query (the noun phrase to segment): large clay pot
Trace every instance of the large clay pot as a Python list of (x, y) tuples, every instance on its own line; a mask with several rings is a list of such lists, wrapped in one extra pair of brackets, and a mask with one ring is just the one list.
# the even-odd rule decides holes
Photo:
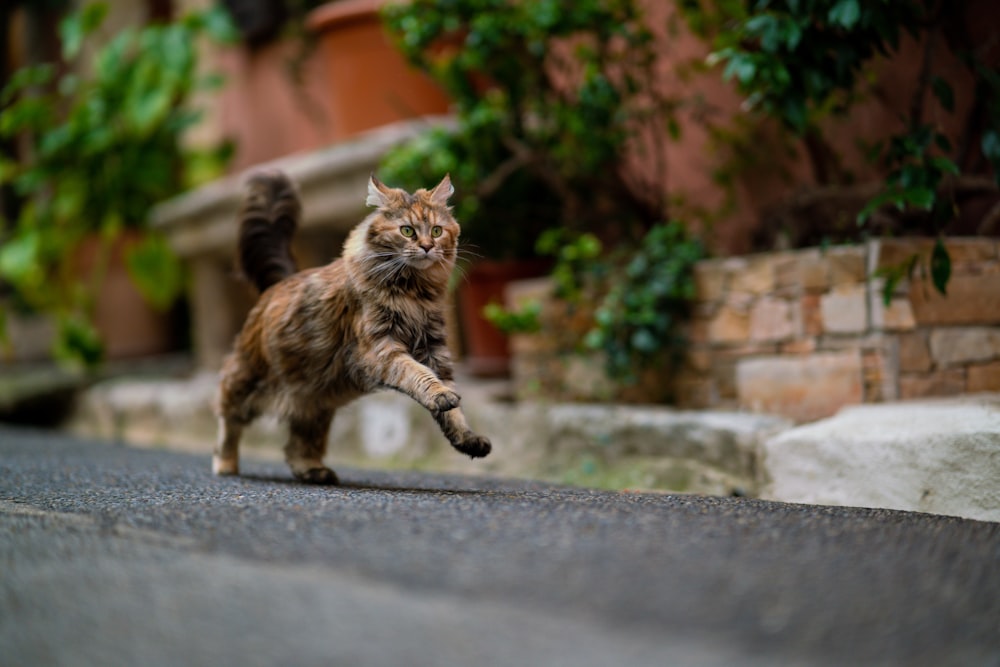
[(483, 316), (483, 308), (491, 302), (504, 303), (504, 292), (510, 282), (543, 275), (551, 263), (546, 261), (526, 260), (490, 261), (479, 261), (469, 269), (465, 282), (459, 287), (458, 294), (460, 320), (465, 346), (465, 366), (472, 375), (483, 377), (504, 377), (510, 374), (510, 352), (508, 336), (499, 330)]
[[(107, 358), (112, 360), (164, 354), (176, 348), (175, 328), (171, 314), (155, 310), (142, 296), (130, 278), (124, 259), (127, 248), (142, 241), (142, 233), (136, 230), (126, 230), (111, 246), (94, 306), (94, 325), (101, 337)], [(97, 264), (102, 242), (95, 236), (85, 240), (77, 250), (78, 269), (82, 278), (89, 281), (94, 270), (100, 270)]]
[(312, 12), (307, 19), (307, 26), (318, 35), (325, 62), (333, 140), (340, 140), (360, 132), (394, 122), (422, 116), (445, 114), (449, 108), (449, 100), (442, 90), (427, 76), (407, 63), (403, 56), (392, 44), (382, 25), (379, 12), (384, 0), (341, 0), (324, 4)]

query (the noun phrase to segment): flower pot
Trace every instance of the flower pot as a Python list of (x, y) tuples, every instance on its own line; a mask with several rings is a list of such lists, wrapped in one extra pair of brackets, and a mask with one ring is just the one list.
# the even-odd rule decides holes
[(466, 281), (458, 289), (460, 320), (465, 346), (465, 363), (468, 371), (473, 375), (481, 377), (503, 377), (510, 374), (510, 352), (508, 336), (483, 317), (483, 307), (492, 302), (504, 304), (504, 292), (510, 282), (543, 275), (550, 266), (551, 262), (535, 260), (517, 260), (491, 261), (479, 261), (468, 270)]
[[(124, 260), (127, 249), (141, 241), (142, 233), (137, 230), (127, 230), (112, 243), (94, 304), (93, 321), (103, 343), (106, 358), (112, 360), (164, 354), (176, 348), (175, 328), (170, 313), (157, 311), (147, 302), (132, 282)], [(93, 272), (101, 268), (98, 264), (102, 251), (102, 242), (96, 235), (86, 238), (77, 250), (77, 269), (82, 280), (91, 281)]]
[(360, 132), (395, 122), (422, 116), (445, 114), (449, 108), (449, 100), (442, 90), (427, 76), (407, 63), (384, 31), (379, 14), (383, 0), (342, 0), (321, 5), (308, 16), (307, 25), (319, 37), (319, 47), (324, 55), (329, 107), (333, 140), (340, 140)]

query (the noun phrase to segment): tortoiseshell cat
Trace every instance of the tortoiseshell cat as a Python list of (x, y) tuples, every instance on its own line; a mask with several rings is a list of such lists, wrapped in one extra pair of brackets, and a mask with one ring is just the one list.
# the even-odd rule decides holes
[(351, 231), (340, 258), (325, 266), (298, 272), (289, 245), (302, 208), (295, 188), (282, 172), (264, 172), (251, 176), (241, 218), (238, 249), (241, 269), (261, 292), (221, 373), (218, 441), (213, 459), (213, 471), (221, 476), (238, 474), (238, 450), (242, 429), (268, 407), (275, 409), (291, 431), (284, 454), (294, 476), (304, 482), (336, 485), (338, 476), (323, 463), (329, 428), (336, 409), (363, 395), (381, 389), (395, 389), (409, 396), (430, 411), (454, 449), (472, 457), (484, 457), (492, 450), (489, 440), (471, 431), (459, 406), (445, 334), (445, 291), (456, 260), (460, 229), (446, 202), (454, 190), (447, 175), (433, 190), (420, 189), (412, 194), (385, 186), (371, 175), (366, 203), (378, 209)]

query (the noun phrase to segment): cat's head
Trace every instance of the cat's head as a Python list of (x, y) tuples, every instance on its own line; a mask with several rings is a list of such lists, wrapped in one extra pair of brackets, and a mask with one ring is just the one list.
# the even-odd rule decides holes
[(419, 189), (411, 194), (399, 188), (391, 188), (380, 182), (373, 174), (369, 179), (366, 204), (377, 208), (377, 214), (371, 217), (365, 240), (369, 250), (388, 261), (420, 270), (442, 265), (450, 271), (456, 256), (460, 229), (448, 205), (448, 200), (454, 190), (448, 174), (433, 189)]

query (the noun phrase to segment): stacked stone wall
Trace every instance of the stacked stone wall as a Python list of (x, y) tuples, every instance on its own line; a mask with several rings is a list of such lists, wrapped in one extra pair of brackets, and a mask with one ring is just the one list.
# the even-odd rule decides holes
[[(700, 262), (696, 268), (697, 297), (690, 332), (691, 347), (676, 381), (675, 393), (680, 406), (694, 408), (727, 408), (776, 413), (804, 422), (831, 415), (844, 405), (1000, 390), (1000, 250), (996, 238), (947, 239), (946, 243), (953, 269), (944, 297), (931, 284), (927, 267), (934, 241), (921, 239), (882, 239), (855, 246), (780, 252)], [(911, 278), (898, 282), (887, 305), (883, 296), (886, 270), (901, 265), (914, 255), (920, 258)]]

